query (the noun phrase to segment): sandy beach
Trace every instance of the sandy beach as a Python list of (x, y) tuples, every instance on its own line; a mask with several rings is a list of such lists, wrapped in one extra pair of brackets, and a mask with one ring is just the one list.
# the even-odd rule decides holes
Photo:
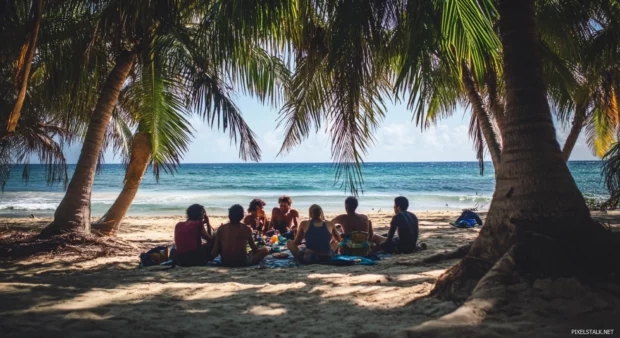
[[(174, 225), (184, 217), (129, 217), (124, 221), (119, 237), (135, 245), (135, 250), (94, 257), (66, 251), (60, 255), (42, 255), (19, 261), (0, 260), (0, 325), (3, 337), (135, 337), (139, 336), (162, 337), (200, 336), (205, 337), (346, 337), (359, 335), (370, 337), (390, 335), (451, 313), (459, 305), (426, 297), (436, 278), (457, 260), (450, 260), (426, 266), (411, 266), (405, 265), (434, 254), (454, 249), (473, 240), (479, 229), (456, 229), (447, 223), (457, 218), (458, 212), (417, 212), (420, 222), (420, 240), (428, 244), (428, 250), (408, 255), (396, 255), (380, 261), (376, 265), (339, 267), (315, 265), (284, 269), (230, 268), (215, 267), (171, 268), (161, 266), (138, 268), (138, 254), (147, 248), (171, 243)], [(576, 280), (550, 281), (558, 284), (551, 288), (556, 293), (538, 301), (548, 302), (535, 309), (536, 313), (528, 312), (527, 300), (514, 300), (523, 308), (515, 307), (515, 320), (507, 320), (505, 311), (499, 318), (490, 313), (485, 321), (476, 325), (476, 330), (464, 331), (464, 336), (516, 336), (539, 332), (558, 332), (557, 336), (569, 336), (565, 326), (577, 326), (570, 318), (588, 319), (602, 311), (611, 316), (619, 305), (597, 292), (568, 296), (577, 287), (582, 287)], [(50, 219), (0, 219), (0, 236), (6, 236), (16, 231), (40, 231)], [(380, 232), (387, 231), (392, 214), (370, 214), (375, 228)], [(595, 213), (594, 217), (616, 228), (620, 227), (620, 212), (605, 214)], [(601, 300), (592, 307), (579, 308), (579, 298)], [(223, 217), (212, 217), (212, 224), (218, 225), (225, 221)], [(540, 317), (549, 319), (542, 328), (536, 322)], [(620, 293), (617, 286), (608, 286), (612, 292)], [(607, 317), (596, 316), (604, 323)]]

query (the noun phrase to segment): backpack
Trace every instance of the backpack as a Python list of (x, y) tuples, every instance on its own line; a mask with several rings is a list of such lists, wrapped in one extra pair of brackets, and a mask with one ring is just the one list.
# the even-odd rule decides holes
[(355, 231), (349, 234), (339, 245), (340, 251), (343, 255), (352, 256), (366, 256), (370, 254), (371, 250), (370, 245), (368, 241), (369, 234), (367, 232)]
[(149, 266), (158, 265), (164, 262), (168, 261), (169, 257), (168, 250), (168, 246), (159, 246), (139, 255), (140, 262), (139, 265), (141, 267), (145, 267)]

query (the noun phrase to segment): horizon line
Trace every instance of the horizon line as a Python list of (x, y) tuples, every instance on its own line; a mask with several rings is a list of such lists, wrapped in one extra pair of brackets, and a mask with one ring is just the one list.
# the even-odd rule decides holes
[[(183, 162), (178, 165), (191, 164), (239, 164), (243, 165), (262, 164), (337, 164), (337, 162)], [(443, 160), (439, 161), (372, 161), (360, 163), (363, 165), (368, 164), (397, 163), (395, 164), (408, 163), (478, 163), (478, 161), (456, 161)], [(567, 162), (602, 162), (602, 159), (596, 159), (594, 160), (570, 160)], [(121, 162), (112, 162), (110, 163), (104, 163), (101, 165), (116, 164), (125, 164)], [(29, 165), (45, 165), (47, 164), (36, 163), (35, 163)], [(483, 163), (492, 163), (491, 159)], [(78, 163), (67, 163), (67, 165), (74, 165)], [(22, 165), (20, 164), (11, 164), (14, 165)]]

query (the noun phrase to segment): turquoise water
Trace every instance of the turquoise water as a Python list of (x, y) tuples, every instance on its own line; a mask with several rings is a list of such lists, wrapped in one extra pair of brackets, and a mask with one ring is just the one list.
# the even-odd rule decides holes
[[(276, 205), (278, 196), (285, 194), (292, 196), (294, 207), (304, 211), (313, 203), (320, 204), (326, 212), (341, 212), (346, 194), (339, 184), (334, 184), (334, 166), (328, 163), (276, 164), (183, 164), (175, 175), (162, 174), (158, 184), (150, 171), (146, 174), (137, 197), (129, 210), (129, 215), (181, 215), (189, 204), (198, 203), (205, 205), (211, 214), (224, 214), (231, 205), (237, 203), (246, 206), (252, 198), (261, 198), (266, 201), (268, 209)], [(487, 209), (494, 189), (492, 165), (488, 162), (484, 176), (478, 175), (478, 165), (474, 162), (421, 162), (417, 163), (367, 163), (364, 168), (364, 193), (360, 195), (360, 210), (366, 212), (391, 210), (393, 198), (399, 195), (407, 196), (414, 210), (456, 210), (477, 205), (480, 209)], [(63, 196), (63, 185), (46, 185), (43, 166), (33, 165), (31, 171), (31, 177), (27, 185), (22, 181), (17, 167), (0, 198), (0, 217), (23, 216), (33, 214), (40, 217), (52, 215)], [(96, 176), (92, 198), (92, 212), (94, 216), (102, 215), (110, 206), (122, 188), (124, 169), (121, 164), (105, 164), (102, 173)], [(600, 161), (576, 161), (568, 164), (581, 191), (585, 194), (596, 197), (602, 197), (607, 195), (601, 180)]]

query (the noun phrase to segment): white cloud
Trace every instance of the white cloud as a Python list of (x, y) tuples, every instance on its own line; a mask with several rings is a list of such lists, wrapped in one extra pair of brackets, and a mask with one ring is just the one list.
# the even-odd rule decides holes
[(387, 150), (395, 150), (404, 147), (410, 147), (415, 145), (417, 136), (416, 134), (415, 127), (411, 124), (399, 124), (393, 123), (385, 126), (377, 139), (377, 145), (382, 145)]
[(281, 145), (282, 141), (278, 139), (278, 135), (280, 135), (275, 131), (268, 131), (263, 134), (262, 141), (264, 142), (265, 148), (269, 148), (275, 150), (279, 150), (279, 149)]

